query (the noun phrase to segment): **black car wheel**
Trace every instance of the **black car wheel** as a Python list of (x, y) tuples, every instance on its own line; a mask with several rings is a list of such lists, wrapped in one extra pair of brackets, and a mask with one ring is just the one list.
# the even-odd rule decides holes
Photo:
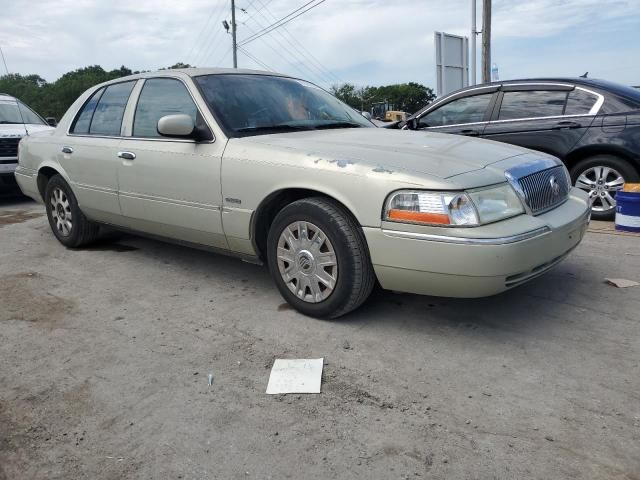
[(363, 303), (370, 294), (375, 282), (375, 277), (363, 233), (349, 213), (337, 203), (327, 199), (314, 197), (298, 200), (283, 208), (274, 219), (268, 234), (267, 253), (270, 272), (280, 292), (287, 302), (303, 314), (320, 318), (337, 318), (355, 309)]
[(64, 245), (68, 247), (75, 248), (85, 245), (95, 240), (98, 234), (99, 226), (88, 220), (80, 210), (76, 199), (71, 189), (61, 175), (54, 175), (47, 184), (45, 191), (45, 205), (50, 226), (57, 239)]
[(579, 188), (588, 192), (592, 203), (592, 218), (596, 220), (612, 220), (615, 214), (616, 203), (615, 198), (616, 192), (622, 189), (624, 183), (640, 181), (640, 175), (628, 162), (618, 157), (610, 155), (596, 155), (580, 162), (571, 169), (571, 178), (574, 185)]

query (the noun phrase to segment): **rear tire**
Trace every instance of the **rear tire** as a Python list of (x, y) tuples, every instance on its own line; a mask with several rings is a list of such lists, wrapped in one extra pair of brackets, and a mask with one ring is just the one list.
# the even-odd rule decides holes
[(270, 272), (281, 294), (290, 305), (300, 312), (311, 317), (333, 319), (346, 314), (360, 306), (369, 296), (375, 283), (375, 277), (364, 235), (348, 211), (334, 201), (320, 197), (300, 199), (288, 205), (278, 213), (269, 230), (267, 245), (267, 255)]
[(46, 186), (44, 198), (49, 223), (53, 233), (62, 244), (70, 248), (78, 248), (93, 242), (98, 235), (99, 227), (96, 223), (89, 221), (80, 210), (75, 195), (63, 177), (58, 174), (51, 177)]
[(579, 162), (571, 170), (571, 178), (573, 185), (589, 193), (592, 204), (592, 211), (591, 218), (595, 220), (610, 220), (614, 219), (616, 206), (615, 197), (616, 192), (622, 188), (623, 183), (636, 182), (640, 181), (640, 175), (629, 162), (621, 158), (611, 155), (602, 154), (590, 157)]

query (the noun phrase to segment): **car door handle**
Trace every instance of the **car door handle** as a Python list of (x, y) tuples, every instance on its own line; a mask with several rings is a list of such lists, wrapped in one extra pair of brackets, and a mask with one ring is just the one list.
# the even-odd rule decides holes
[(481, 133), (477, 130), (473, 129), (465, 129), (460, 131), (461, 134), (469, 136), (479, 136), (480, 134)]
[(555, 129), (563, 129), (580, 128), (582, 125), (580, 123), (573, 121), (560, 121), (552, 128)]
[(116, 155), (120, 158), (127, 160), (134, 160), (136, 157), (135, 153), (126, 151), (121, 151)]
[(73, 152), (73, 148), (68, 146), (63, 146), (61, 151), (66, 154), (72, 154)]

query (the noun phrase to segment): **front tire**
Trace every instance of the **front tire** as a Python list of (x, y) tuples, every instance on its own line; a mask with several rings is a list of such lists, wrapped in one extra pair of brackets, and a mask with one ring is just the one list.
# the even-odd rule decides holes
[(76, 198), (71, 189), (63, 177), (58, 174), (52, 177), (46, 185), (44, 197), (48, 220), (53, 233), (62, 244), (70, 248), (77, 248), (88, 244), (95, 240), (98, 234), (99, 226), (86, 218), (79, 208)]
[(614, 218), (616, 206), (615, 196), (625, 183), (640, 181), (640, 174), (625, 160), (615, 156), (602, 154), (590, 157), (577, 163), (571, 170), (571, 179), (574, 185), (588, 193), (592, 204), (592, 220), (610, 220)]
[(303, 314), (319, 318), (337, 318), (357, 308), (368, 298), (375, 283), (375, 277), (363, 233), (351, 216), (342, 206), (331, 200), (319, 197), (297, 200), (283, 208), (274, 219), (269, 231), (267, 245), (267, 255), (270, 272), (281, 294), (290, 305)]

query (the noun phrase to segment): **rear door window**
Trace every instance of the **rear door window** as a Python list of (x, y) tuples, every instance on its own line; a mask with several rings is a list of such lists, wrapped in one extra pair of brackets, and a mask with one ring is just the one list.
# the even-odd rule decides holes
[(510, 91), (504, 92), (498, 119), (503, 120), (535, 118), (540, 117), (559, 116), (563, 115), (567, 95), (567, 91)]
[(460, 98), (452, 101), (430, 112), (419, 120), (420, 127), (431, 127), (480, 122), (484, 120), (486, 112), (493, 95), (493, 93), (483, 94)]
[(131, 81), (115, 84), (108, 86), (98, 102), (89, 127), (89, 134), (94, 135), (120, 136), (121, 132), (121, 128), (124, 112), (131, 92), (136, 81)]
[(135, 113), (133, 128), (133, 137), (161, 137), (157, 130), (157, 124), (159, 119), (164, 116), (174, 114), (185, 114), (191, 116), (195, 125), (197, 118), (197, 107), (183, 83), (178, 80), (166, 78), (147, 79), (140, 94)]
[(588, 114), (599, 98), (595, 95), (579, 89), (575, 89), (569, 93), (565, 110), (565, 115), (583, 115)]

